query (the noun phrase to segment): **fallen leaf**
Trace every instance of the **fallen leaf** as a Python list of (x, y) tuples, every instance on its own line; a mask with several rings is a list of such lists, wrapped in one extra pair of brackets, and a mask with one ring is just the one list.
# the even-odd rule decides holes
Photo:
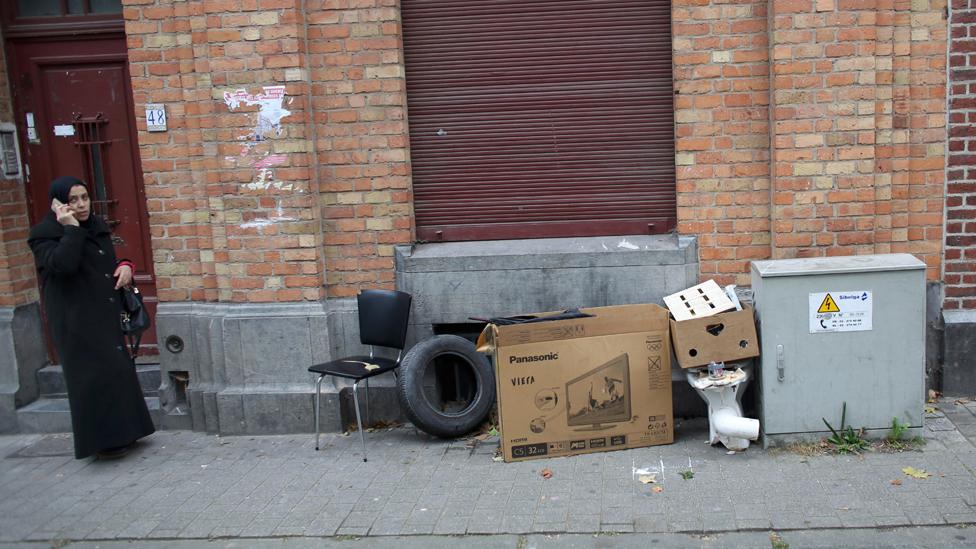
[(893, 485), (898, 486), (902, 485), (902, 481), (899, 479), (894, 479), (889, 482)]
[(638, 480), (644, 484), (656, 483), (656, 474), (646, 474), (638, 476)]
[(937, 408), (929, 406), (924, 407), (924, 412), (928, 414), (935, 414), (938, 410)]
[(493, 427), (487, 432), (488, 436), (498, 436), (499, 434), (498, 430), (494, 427)]
[(501, 456), (497, 455), (492, 457), (492, 461), (497, 462), (503, 462), (504, 460), (505, 459)]
[(367, 371), (371, 371), (377, 369), (381, 368), (380, 367), (379, 365), (369, 363), (364, 366)]
[(553, 473), (552, 472), (549, 468), (544, 468), (540, 473), (540, 474), (544, 479), (548, 479), (552, 477)]
[(930, 477), (931, 475), (925, 471), (920, 469), (916, 469), (913, 467), (906, 467), (901, 470), (907, 475), (917, 479), (925, 479)]
[(970, 401), (967, 399), (956, 399), (954, 402), (955, 404), (960, 405), (964, 405)]
[(660, 493), (663, 492), (663, 487), (659, 486), (656, 486), (652, 487), (652, 492), (656, 493)]

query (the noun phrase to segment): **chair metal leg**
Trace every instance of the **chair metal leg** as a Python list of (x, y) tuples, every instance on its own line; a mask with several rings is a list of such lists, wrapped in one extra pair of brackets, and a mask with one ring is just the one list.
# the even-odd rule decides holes
[(317, 452), (319, 448), (320, 420), (320, 389), (322, 381), (325, 376), (323, 373), (319, 377), (316, 383), (316, 393), (314, 402), (315, 408), (315, 423), (316, 439), (315, 448)]
[(358, 398), (358, 381), (353, 383), (354, 406), (355, 408), (357, 422), (363, 448), (363, 461), (366, 463), (367, 459), (364, 430), (361, 419)]
[(369, 382), (367, 377), (365, 380), (365, 413), (366, 425), (370, 424), (369, 403)]

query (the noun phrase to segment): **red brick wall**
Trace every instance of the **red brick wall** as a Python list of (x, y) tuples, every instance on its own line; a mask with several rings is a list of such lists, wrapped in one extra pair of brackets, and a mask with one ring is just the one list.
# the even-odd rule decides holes
[[(0, 307), (14, 307), (38, 300), (38, 295), (32, 255), (26, 242), (29, 230), (28, 211), (24, 183), (19, 179), (4, 179), (0, 174)], [(0, 47), (0, 122), (9, 123), (13, 122), (10, 90), (4, 53)]]
[[(891, 0), (787, 0), (730, 4), (683, 0), (673, 9), (675, 56), (679, 231), (700, 236), (702, 277), (748, 284), (748, 260), (766, 257), (780, 258), (898, 252), (914, 253), (927, 263), (929, 279), (938, 279), (941, 267), (944, 112), (945, 3), (941, 0), (895, 3)], [(726, 119), (750, 125), (723, 123)]]
[(699, 236), (701, 279), (714, 278), (722, 283), (749, 284), (749, 261), (770, 257), (769, 71), (767, 25), (767, 2), (763, 0), (733, 3), (675, 0), (672, 4), (673, 60), (675, 81), (676, 167), (679, 234)]
[(309, 69), (311, 78), (315, 129), (315, 158), (319, 170), (326, 279), (329, 296), (353, 296), (361, 287), (392, 287), (394, 279), (393, 245), (409, 243), (413, 238), (411, 182), (406, 120), (406, 99), (398, 0), (317, 0), (306, 2), (308, 27)]
[[(125, 18), (147, 196), (160, 301), (202, 300), (236, 302), (282, 302), (320, 299), (323, 295), (320, 226), (317, 209), (318, 191), (310, 172), (308, 89), (305, 66), (305, 24), (298, 0), (192, 0), (188, 2), (125, 0)], [(167, 133), (145, 132), (144, 104), (166, 103), (170, 122)], [(277, 86), (285, 86), (284, 98), (268, 106), (289, 111), (289, 115), (269, 119), (280, 124), (277, 128), (261, 122), (261, 96)], [(241, 91), (237, 104), (227, 100), (224, 93), (234, 96)]]
[(950, 93), (946, 214), (945, 285), (944, 309), (976, 309), (976, 128), (976, 42), (976, 0), (952, 0), (950, 27), (951, 37), (949, 57)]
[[(403, 71), (396, 1), (250, 0), (125, 0), (125, 16), (159, 291), (160, 301), (288, 302), (352, 295), (362, 286), (393, 286), (393, 245), (412, 240)], [(278, 128), (261, 127), (258, 96), (273, 86), (285, 86), (285, 99), (278, 107), (289, 111)], [(170, 129), (165, 133), (147, 133), (142, 117), (145, 103), (165, 103), (169, 109)], [(252, 96), (236, 104), (224, 98), (226, 92), (235, 97), (239, 90)]]

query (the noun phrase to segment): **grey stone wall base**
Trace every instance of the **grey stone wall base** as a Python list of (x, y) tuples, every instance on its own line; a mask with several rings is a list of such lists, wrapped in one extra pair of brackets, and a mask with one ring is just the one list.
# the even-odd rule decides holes
[(16, 307), (0, 307), (0, 432), (14, 432), (18, 430), (18, 421), (15, 408), (31, 403), (39, 397), (39, 389), (36, 373), (48, 363), (39, 303), (35, 302)]
[[(399, 405), (396, 386), (378, 386), (371, 381), (368, 404), (368, 415), (364, 389), (360, 385), (359, 394), (363, 424), (367, 427), (374, 425), (390, 425), (400, 423), (407, 424), (409, 421)], [(356, 425), (356, 419), (353, 395), (351, 386), (341, 390), (339, 394), (340, 400), (339, 405), (340, 413), (338, 418), (339, 422), (339, 429), (344, 431)]]
[(8, 391), (8, 387), (0, 387), (0, 433), (14, 433), (19, 431), (19, 424), (13, 395), (13, 391)]
[[(333, 312), (328, 311), (325, 303), (251, 304), (162, 303), (157, 310), (156, 329), (160, 344), (160, 368), (163, 381), (160, 391), (161, 406), (166, 413), (189, 413), (189, 422), (194, 430), (223, 434), (262, 434), (308, 432), (313, 430), (312, 414), (313, 376), (306, 371), (310, 365), (329, 360), (333, 355), (330, 343), (332, 331), (343, 334), (342, 307)], [(338, 404), (334, 404), (334, 414), (326, 414), (323, 429), (338, 430)], [(324, 397), (323, 410), (330, 399), (339, 400), (336, 394)], [(180, 378), (188, 378), (189, 382), (183, 387)], [(360, 352), (360, 345), (346, 351)]]
[(925, 360), (926, 389), (942, 390), (943, 385), (944, 326), (942, 314), (943, 292), (943, 282), (928, 282), (926, 286), (926, 309)]
[(943, 315), (944, 325), (944, 350), (942, 375), (943, 381), (943, 391), (946, 395), (959, 396), (973, 396), (976, 392), (976, 311), (944, 311)]
[[(270, 434), (283, 434), (299, 432), (312, 432), (314, 428), (314, 417), (313, 394), (308, 391), (298, 392), (268, 389), (261, 391), (235, 389), (225, 389), (216, 395), (220, 434), (225, 435)], [(323, 420), (328, 420), (333, 414), (327, 413), (338, 408), (334, 401), (334, 395), (323, 396)], [(323, 429), (327, 431), (335, 431), (335, 420), (323, 424)]]

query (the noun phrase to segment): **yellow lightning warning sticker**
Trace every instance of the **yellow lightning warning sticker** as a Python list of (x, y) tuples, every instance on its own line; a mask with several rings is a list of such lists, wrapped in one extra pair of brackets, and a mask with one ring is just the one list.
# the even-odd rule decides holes
[(840, 310), (829, 293), (827, 293), (817, 310), (818, 313), (835, 313), (840, 312)]

